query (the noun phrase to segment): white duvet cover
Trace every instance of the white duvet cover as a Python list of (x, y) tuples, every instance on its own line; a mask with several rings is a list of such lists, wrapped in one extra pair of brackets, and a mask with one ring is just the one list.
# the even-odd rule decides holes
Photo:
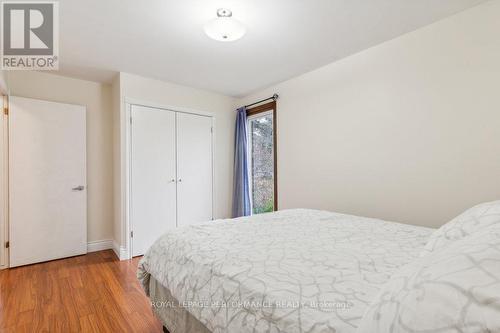
[(311, 332), (355, 332), (367, 307), (396, 270), (418, 257), (433, 229), (329, 212), (299, 209), (228, 220), (219, 220), (174, 230), (160, 237), (140, 262), (138, 275), (147, 294), (150, 274), (170, 291), (173, 296), (197, 319), (213, 332)]

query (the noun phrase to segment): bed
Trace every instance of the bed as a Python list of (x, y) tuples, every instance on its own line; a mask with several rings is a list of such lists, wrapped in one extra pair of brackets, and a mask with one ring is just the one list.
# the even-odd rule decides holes
[[(174, 230), (160, 237), (139, 262), (138, 277), (146, 293), (151, 299), (153, 311), (171, 333), (246, 332), (333, 332), (342, 333), (359, 332), (358, 327), (364, 327), (364, 332), (412, 332), (416, 329), (405, 324), (398, 330), (393, 330), (395, 322), (401, 322), (401, 311), (410, 309), (414, 304), (408, 305), (408, 290), (422, 287), (412, 274), (419, 276), (423, 265), (428, 269), (430, 258), (436, 258), (425, 251), (432, 237), (440, 239), (447, 236), (440, 235), (433, 229), (368, 218), (316, 210), (296, 209), (234, 219), (213, 221)], [(397, 281), (413, 281), (412, 286), (405, 285), (403, 294)], [(411, 301), (422, 299), (422, 294), (417, 292)], [(416, 304), (430, 311), (432, 305)], [(419, 262), (414, 270), (406, 268)], [(411, 325), (420, 325), (414, 318)], [(434, 264), (441, 268), (443, 261)], [(495, 321), (487, 327), (496, 327)], [(386, 310), (387, 304), (394, 305)], [(436, 279), (442, 279), (441, 272)], [(390, 312), (386, 317), (383, 311)]]
[[(205, 327), (207, 332), (251, 332), (255, 329), (260, 332), (333, 332), (354, 332), (369, 302), (397, 269), (417, 257), (433, 230), (425, 228), (323, 211), (297, 209), (228, 220), (221, 220), (179, 229), (166, 234), (157, 241), (140, 262), (139, 271), (140, 279), (147, 293), (154, 301), (153, 308), (171, 333), (185, 332), (171, 324), (171, 308), (185, 310)], [(166, 299), (171, 302), (160, 304)]]

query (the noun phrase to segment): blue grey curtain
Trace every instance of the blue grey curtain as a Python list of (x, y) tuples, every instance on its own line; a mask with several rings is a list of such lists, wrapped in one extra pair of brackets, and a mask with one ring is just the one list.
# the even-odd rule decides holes
[(232, 211), (233, 217), (247, 216), (251, 215), (251, 202), (250, 198), (248, 164), (247, 145), (247, 125), (246, 108), (243, 107), (237, 110), (236, 126), (235, 131), (235, 153), (234, 157), (233, 198), (233, 202)]

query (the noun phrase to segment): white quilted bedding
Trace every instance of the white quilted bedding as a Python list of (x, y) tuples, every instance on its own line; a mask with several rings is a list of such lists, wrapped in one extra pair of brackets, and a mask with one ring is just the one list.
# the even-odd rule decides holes
[(183, 306), (212, 332), (311, 332), (355, 332), (367, 307), (380, 289), (397, 269), (418, 257), (433, 229), (323, 211), (296, 209), (235, 219), (214, 221), (174, 230), (160, 237), (140, 262), (138, 276), (147, 293), (150, 274), (164, 285)]

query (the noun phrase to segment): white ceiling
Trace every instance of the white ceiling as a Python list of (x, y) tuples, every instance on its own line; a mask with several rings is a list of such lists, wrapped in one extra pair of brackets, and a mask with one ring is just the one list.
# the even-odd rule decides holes
[[(118, 70), (218, 92), (233, 96), (242, 96), (259, 89), (295, 76), (363, 50), (478, 4), (487, 0), (231, 0), (60, 0), (60, 74), (105, 82), (109, 82)], [(222, 43), (210, 39), (203, 33), (203, 25), (215, 16), (216, 9), (222, 7), (231, 8), (234, 16), (248, 27), (246, 37), (231, 43)]]

